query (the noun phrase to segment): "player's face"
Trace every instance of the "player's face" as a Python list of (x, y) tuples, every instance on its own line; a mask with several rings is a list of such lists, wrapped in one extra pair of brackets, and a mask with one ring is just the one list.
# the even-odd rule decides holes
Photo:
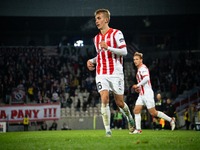
[(108, 18), (105, 17), (103, 13), (100, 13), (95, 16), (95, 21), (96, 25), (99, 30), (102, 30), (108, 21)]
[(133, 59), (134, 63), (136, 67), (140, 66), (142, 63), (142, 58), (141, 60), (139, 56), (134, 56)]

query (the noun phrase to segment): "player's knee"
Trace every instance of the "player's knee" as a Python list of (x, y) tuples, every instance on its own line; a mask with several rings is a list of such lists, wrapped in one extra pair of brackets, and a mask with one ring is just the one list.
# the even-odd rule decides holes
[(137, 109), (135, 109), (133, 110), (134, 114), (139, 114), (141, 112)]
[(122, 101), (116, 101), (117, 106), (123, 109), (124, 107), (124, 102)]

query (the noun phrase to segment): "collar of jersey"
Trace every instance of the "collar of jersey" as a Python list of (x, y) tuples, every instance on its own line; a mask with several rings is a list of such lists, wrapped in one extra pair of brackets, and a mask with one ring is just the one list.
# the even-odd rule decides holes
[(111, 27), (104, 35), (100, 32), (99, 34), (102, 36), (106, 36), (105, 35), (113, 30)]

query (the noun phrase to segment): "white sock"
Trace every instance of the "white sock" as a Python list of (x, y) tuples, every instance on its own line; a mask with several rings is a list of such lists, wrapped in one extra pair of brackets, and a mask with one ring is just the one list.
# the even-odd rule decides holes
[(124, 105), (125, 104), (123, 109), (121, 108), (119, 108), (123, 115), (125, 115), (128, 121), (132, 120), (132, 116), (128, 107), (126, 103), (124, 101)]
[(157, 117), (161, 118), (169, 122), (173, 121), (172, 120), (171, 118), (162, 112), (160, 111), (158, 111)]
[(110, 109), (109, 104), (102, 104), (101, 107), (101, 112), (104, 125), (104, 126), (106, 130), (106, 132), (111, 132), (110, 129)]
[(141, 130), (141, 114), (139, 113), (140, 114), (135, 114), (135, 120), (136, 128), (137, 130)]

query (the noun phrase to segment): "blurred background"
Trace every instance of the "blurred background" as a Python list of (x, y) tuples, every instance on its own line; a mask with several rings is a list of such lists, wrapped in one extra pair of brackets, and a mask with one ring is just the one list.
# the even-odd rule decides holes
[[(176, 112), (173, 117), (179, 117), (177, 128), (185, 127), (185, 122), (184, 117), (186, 110), (190, 109), (193, 124), (195, 124), (195, 118), (199, 119), (197, 115), (200, 98), (199, 99), (200, 90), (199, 86), (200, 82), (200, 4), (198, 0), (191, 1), (185, 0), (112, 0), (108, 1), (104, 0), (99, 1), (85, 0), (60, 0), (56, 1), (36, 0), (33, 1), (17, 0), (0, 1), (0, 82), (1, 86), (0, 97), (0, 101), (1, 105), (15, 104), (23, 104), (60, 103), (61, 107), (60, 111), (61, 115), (59, 125), (61, 126), (66, 118), (76, 118), (66, 123), (77, 129), (81, 128), (74, 125), (77, 118), (96, 116), (100, 118), (100, 97), (96, 90), (95, 77), (95, 71), (91, 72), (87, 69), (86, 64), (87, 60), (96, 56), (96, 51), (93, 44), (93, 37), (99, 32), (95, 25), (94, 12), (98, 9), (103, 8), (108, 9), (111, 13), (110, 27), (121, 30), (124, 35), (126, 41), (129, 54), (124, 57), (125, 90), (124, 99), (132, 110), (138, 95), (131, 88), (136, 82), (135, 76), (136, 70), (132, 61), (133, 54), (137, 51), (144, 54), (144, 64), (146, 64), (150, 71), (152, 87), (155, 93), (155, 102), (161, 102), (162, 106), (162, 111), (167, 111), (167, 99), (171, 99), (171, 103), (176, 107)], [(117, 109), (111, 92), (110, 97), (110, 105), (114, 113)], [(152, 125), (152, 119), (145, 109), (144, 112), (147, 116), (146, 124)], [(161, 94), (162, 102), (157, 99), (157, 94)], [(100, 119), (98, 129), (104, 127)]]

